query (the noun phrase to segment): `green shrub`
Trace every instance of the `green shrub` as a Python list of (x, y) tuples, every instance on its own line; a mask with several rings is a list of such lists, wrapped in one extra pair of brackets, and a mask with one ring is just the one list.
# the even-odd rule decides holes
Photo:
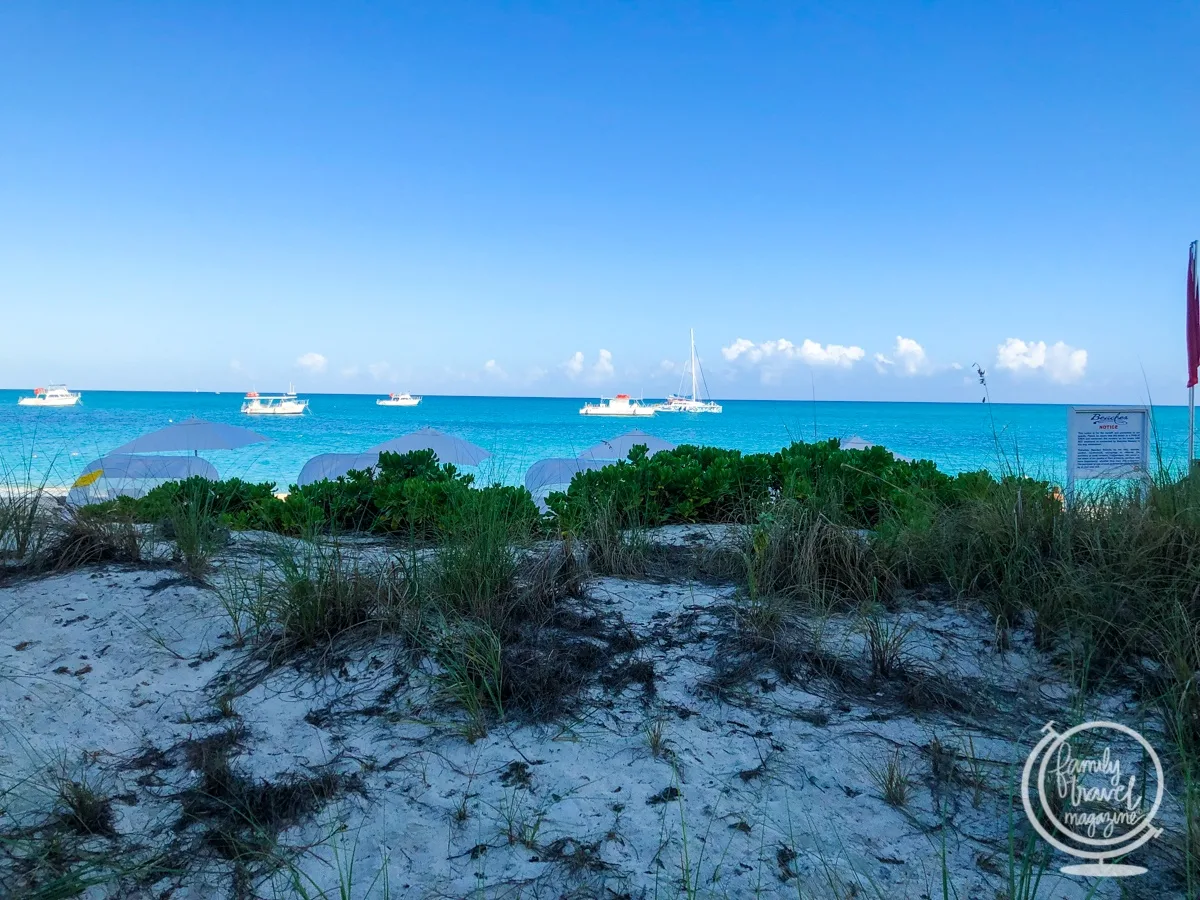
[(138, 520), (147, 523), (157, 523), (172, 519), (176, 514), (176, 507), (182, 504), (202, 503), (229, 525), (245, 528), (260, 527), (264, 519), (265, 507), (276, 501), (274, 483), (249, 483), (236, 478), (213, 482), (197, 475), (185, 480), (165, 483), (154, 488), (135, 501), (123, 497), (111, 502), (132, 507)]
[(754, 521), (761, 506), (779, 497), (799, 500), (822, 513), (833, 522), (863, 528), (875, 528), (888, 512), (921, 508), (931, 501), (948, 502), (954, 498), (956, 480), (938, 471), (932, 461), (900, 461), (883, 447), (844, 451), (836, 440), (810, 444), (796, 442), (774, 454), (744, 454), (740, 451), (687, 445), (647, 457), (644, 448), (635, 447), (628, 460), (601, 469), (577, 473), (566, 491), (551, 494), (547, 501), (562, 530), (574, 534), (598, 503), (617, 510), (623, 525), (636, 522), (649, 526), (673, 523)]
[[(212, 482), (199, 477), (159, 485), (139, 499), (122, 497), (83, 508), (82, 517), (109, 518), (116, 514), (144, 523), (172, 523), (194, 507), (201, 507), (227, 528), (264, 530), (289, 535), (309, 535), (318, 533), (373, 532), (399, 535), (426, 542), (444, 534), (448, 526), (447, 518), (477, 492), (472, 475), (459, 472), (454, 465), (440, 465), (433, 451), (421, 450), (404, 454), (382, 453), (376, 467), (299, 487), (293, 485), (284, 500), (276, 496), (274, 483), (255, 484), (236, 479)], [(503, 498), (509, 517), (516, 516), (532, 528), (541, 518), (526, 489), (496, 485), (483, 489)]]

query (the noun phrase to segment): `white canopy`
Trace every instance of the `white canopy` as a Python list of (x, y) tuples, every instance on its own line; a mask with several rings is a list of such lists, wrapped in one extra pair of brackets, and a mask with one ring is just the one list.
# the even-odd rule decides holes
[[(863, 450), (877, 446), (881, 446), (855, 435), (847, 439), (838, 441), (841, 449), (850, 450)], [(896, 459), (907, 462), (912, 462), (912, 458), (890, 451)]]
[(157, 453), (173, 451), (228, 450), (268, 441), (267, 437), (243, 427), (209, 422), (194, 417), (181, 423), (170, 425), (156, 431), (148, 433), (111, 451), (108, 456), (137, 453)]
[(381, 452), (407, 453), (416, 450), (431, 450), (435, 452), (440, 463), (475, 466), (491, 456), (489, 452), (474, 444), (431, 428), (424, 428), (417, 431), (375, 446), (362, 453), (328, 453), (315, 456), (306, 463), (298, 476), (296, 484), (302, 486), (326, 479), (333, 480), (353, 470), (366, 470), (377, 466)]
[(532, 465), (526, 473), (524, 483), (540, 510), (547, 510), (546, 498), (553, 490), (566, 488), (578, 472), (598, 469), (614, 464), (615, 460), (583, 458), (550, 458), (540, 460)]
[(67, 503), (75, 506), (106, 501), (121, 496), (140, 497), (153, 488), (168, 481), (175, 481), (197, 476), (216, 481), (219, 477), (216, 468), (209, 462), (198, 457), (110, 455), (89, 463), (68, 493)]
[(368, 452), (359, 454), (349, 453), (328, 453), (315, 456), (304, 465), (295, 483), (300, 487), (323, 480), (332, 480), (345, 475), (352, 470), (366, 471), (378, 464), (379, 452)]
[(416, 450), (430, 449), (435, 452), (440, 463), (450, 463), (457, 466), (466, 465), (476, 466), (492, 455), (485, 449), (469, 442), (431, 428), (426, 427), (370, 448), (369, 452), (377, 454), (383, 452), (407, 453)]
[(578, 472), (598, 469), (611, 464), (613, 460), (604, 460), (581, 458), (549, 458), (540, 460), (532, 465), (527, 472), (524, 481), (526, 488), (532, 493), (544, 487), (555, 485), (568, 485)]
[(177, 456), (143, 456), (110, 454), (88, 464), (83, 471), (84, 476), (102, 470), (102, 477), (110, 479), (149, 479), (182, 480), (196, 475), (218, 481), (218, 473), (214, 466), (206, 460), (197, 457)]
[(608, 440), (602, 441), (579, 454), (581, 458), (609, 460), (625, 460), (634, 446), (646, 445), (649, 457), (660, 451), (675, 449), (676, 445), (639, 430), (634, 430)]

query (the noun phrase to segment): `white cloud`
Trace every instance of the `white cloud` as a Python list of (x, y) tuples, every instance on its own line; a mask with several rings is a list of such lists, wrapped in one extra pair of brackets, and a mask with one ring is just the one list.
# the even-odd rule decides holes
[[(614, 374), (613, 355), (609, 350), (599, 349), (597, 361), (587, 368), (587, 381), (596, 382), (608, 379)], [(560, 366), (568, 378), (573, 380), (585, 373), (586, 359), (583, 351), (577, 351)]]
[(680, 371), (682, 367), (674, 361), (668, 359), (664, 359), (660, 362), (659, 371), (663, 373), (673, 374)]
[(584, 354), (580, 351), (576, 351), (567, 361), (563, 363), (563, 367), (568, 377), (573, 379), (579, 376), (582, 372), (584, 364)]
[(894, 351), (895, 356), (897, 361), (907, 374), (914, 375), (929, 371), (930, 367), (926, 352), (918, 342), (910, 338), (897, 336)]
[(243, 367), (240, 361), (236, 359), (232, 359), (230, 362), (230, 369), (235, 372), (239, 372), (243, 371)]
[(1009, 338), (997, 348), (997, 366), (1017, 373), (1043, 371), (1052, 380), (1062, 383), (1078, 381), (1085, 373), (1088, 356), (1086, 350), (1074, 348), (1061, 341), (1049, 346), (1044, 341), (1028, 342), (1015, 338)]
[(722, 355), (729, 361), (736, 361), (743, 354), (752, 351), (755, 347), (754, 343), (744, 338), (738, 338), (734, 343), (727, 347), (722, 348)]
[(313, 373), (319, 373), (324, 371), (327, 366), (327, 359), (322, 354), (314, 352), (309, 352), (297, 358), (296, 365)]
[(389, 362), (376, 362), (371, 364), (367, 367), (372, 377), (377, 381), (384, 381), (389, 379), (391, 375), (391, 367)]
[(612, 353), (605, 349), (600, 349), (598, 359), (592, 369), (592, 375), (594, 379), (599, 380), (605, 379), (610, 377), (614, 374), (613, 359)]
[(494, 378), (503, 379), (507, 377), (505, 370), (499, 365), (495, 359), (488, 359), (484, 365), (484, 373), (489, 376)]
[(829, 366), (849, 368), (866, 355), (862, 347), (833, 344), (824, 345), (806, 338), (799, 346), (786, 339), (771, 340), (757, 344), (745, 338), (738, 338), (734, 343), (721, 349), (723, 357), (732, 363), (742, 360), (751, 364), (770, 363), (783, 363), (797, 361), (813, 366)]
[(901, 336), (897, 336), (890, 356), (880, 353), (874, 354), (875, 367), (881, 374), (895, 370), (901, 374), (911, 376), (930, 373), (933, 368), (923, 347), (915, 340)]
[(353, 378), (358, 376), (360, 370), (357, 365), (352, 365), (342, 369), (341, 372), (342, 377), (347, 378)]

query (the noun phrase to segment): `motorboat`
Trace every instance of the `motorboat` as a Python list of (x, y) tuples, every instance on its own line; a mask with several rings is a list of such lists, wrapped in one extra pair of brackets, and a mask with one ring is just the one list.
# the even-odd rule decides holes
[(580, 415), (591, 416), (636, 417), (653, 416), (656, 412), (656, 407), (652, 405), (646, 405), (636, 400), (632, 400), (629, 394), (619, 394), (611, 398), (602, 398), (598, 404), (587, 403), (580, 410)]
[(663, 412), (714, 413), (721, 413), (723, 409), (721, 405), (710, 400), (702, 400), (699, 396), (699, 382), (703, 380), (703, 375), (695, 352), (694, 328), (691, 332), (691, 346), (689, 363), (682, 377), (686, 379), (690, 371), (691, 389), (690, 396), (679, 394), (670, 394), (663, 403), (657, 405), (657, 410)]
[(27, 396), (18, 398), (18, 405), (25, 406), (50, 407), (61, 407), (74, 406), (81, 402), (81, 393), (69, 391), (64, 385), (53, 385), (48, 388), (44, 387), (38, 387), (34, 389), (34, 393), (32, 397)]
[(301, 415), (307, 411), (309, 402), (307, 399), (298, 399), (293, 387), (289, 384), (289, 391), (285, 394), (268, 395), (253, 391), (246, 393), (241, 409), (242, 413), (253, 415)]
[(407, 392), (395, 393), (393, 392), (386, 398), (376, 400), (376, 404), (380, 406), (397, 407), (411, 407), (416, 406), (421, 402), (422, 397), (415, 397)]

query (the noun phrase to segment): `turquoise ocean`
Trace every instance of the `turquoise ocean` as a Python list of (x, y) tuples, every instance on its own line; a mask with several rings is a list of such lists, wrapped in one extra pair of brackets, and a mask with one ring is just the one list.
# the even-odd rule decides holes
[[(82, 405), (59, 409), (19, 407), (16, 399), (29, 391), (0, 390), (0, 483), (47, 483), (53, 486), (69, 485), (89, 462), (143, 433), (193, 417), (249, 427), (271, 438), (269, 442), (235, 451), (203, 453), (224, 477), (275, 482), (282, 491), (292, 484), (306, 460), (321, 452), (357, 452), (420, 427), (432, 427), (478, 443), (494, 455), (478, 469), (480, 478), (519, 484), (530, 464), (544, 457), (573, 456), (593, 444), (636, 427), (675, 443), (705, 444), (748, 451), (773, 451), (794, 440), (860, 437), (910, 457), (931, 459), (947, 472), (1020, 466), (1026, 472), (1060, 482), (1065, 472), (1067, 406), (1054, 405), (800, 401), (725, 401), (723, 414), (661, 414), (647, 419), (589, 418), (577, 414), (584, 399), (429, 396), (416, 408), (379, 408), (375, 395), (309, 394), (310, 412), (302, 417), (251, 417), (240, 413), (241, 394), (84, 391)], [(1184, 407), (1156, 407), (1153, 416), (1162, 460), (1178, 467), (1186, 456), (1187, 413)]]

